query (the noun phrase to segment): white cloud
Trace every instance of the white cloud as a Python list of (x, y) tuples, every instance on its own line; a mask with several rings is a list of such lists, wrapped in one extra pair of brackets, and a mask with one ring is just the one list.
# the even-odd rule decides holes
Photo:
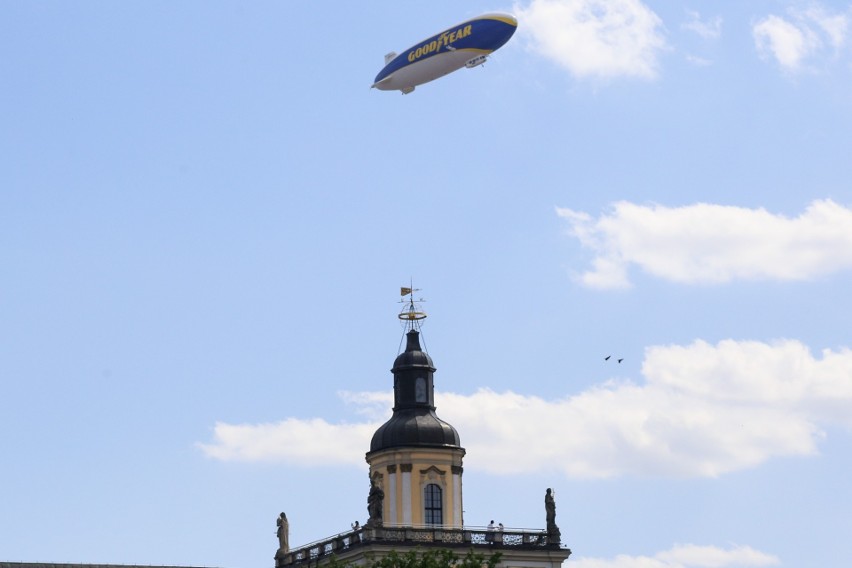
[(713, 546), (677, 545), (670, 550), (658, 553), (652, 557), (620, 555), (612, 559), (582, 558), (572, 559), (572, 565), (577, 568), (733, 568), (758, 567), (776, 565), (780, 563), (779, 559), (772, 555), (759, 551), (747, 546), (736, 546), (729, 549), (725, 549)]
[(849, 23), (847, 14), (831, 14), (818, 5), (813, 5), (798, 17), (802, 20), (811, 22), (817, 26), (828, 38), (830, 44), (836, 49), (840, 49), (845, 43)]
[(693, 32), (705, 39), (717, 39), (721, 36), (722, 18), (718, 16), (708, 19), (703, 19), (700, 13), (693, 11), (688, 11), (688, 21), (681, 25), (683, 28)]
[[(436, 392), (439, 415), (457, 428), (468, 451), (466, 466), (502, 475), (556, 470), (572, 478), (598, 478), (631, 475), (682, 477), (711, 477), (759, 465), (774, 457), (813, 455), (822, 436), (819, 424), (837, 423), (852, 428), (852, 420), (847, 411), (852, 403), (852, 350), (824, 351), (820, 360), (812, 356), (807, 347), (796, 341), (769, 343), (727, 340), (714, 346), (700, 340), (686, 346), (656, 346), (647, 349), (642, 371), (644, 383), (607, 382), (573, 396), (552, 400), (526, 395), (482, 389), (470, 395)], [(289, 418), (277, 424), (216, 424), (213, 443), (199, 445), (208, 456), (223, 460), (250, 461), (279, 461), (295, 465), (362, 464), (371, 436), (384, 420), (351, 424)], [(388, 392), (345, 396), (354, 405), (384, 403), (385, 420), (391, 403)], [(491, 416), (502, 416), (498, 421), (484, 419)]]
[(770, 15), (754, 25), (753, 32), (754, 40), (760, 54), (764, 56), (772, 55), (782, 67), (788, 70), (796, 70), (800, 67), (803, 60), (818, 49), (820, 45), (818, 37), (807, 27), (801, 27), (776, 15)]
[[(299, 464), (322, 465), (339, 464), (364, 465), (364, 449), (368, 447), (370, 437), (380, 423), (333, 424), (321, 419), (304, 420), (290, 418), (276, 423), (254, 424), (230, 424), (219, 422), (214, 426), (214, 443), (199, 445), (203, 452), (210, 457), (224, 461), (267, 461)], [(362, 451), (353, 451), (356, 447)]]
[(639, 0), (533, 0), (525, 7), (516, 4), (515, 11), (521, 24), (519, 28), (527, 36), (532, 50), (554, 61), (578, 77), (585, 78), (589, 77), (610, 78), (620, 76), (654, 78), (658, 71), (658, 53), (667, 46), (662, 33), (662, 22), (654, 12)]
[(587, 286), (597, 288), (625, 288), (631, 285), (626, 271), (631, 264), (656, 277), (680, 283), (724, 283), (736, 280), (808, 280), (852, 267), (852, 210), (829, 200), (813, 201), (798, 217), (790, 218), (763, 210), (701, 203), (684, 207), (644, 206), (622, 201), (614, 204), (612, 212), (595, 219), (586, 213), (557, 207), (557, 213), (569, 222), (571, 235), (595, 253), (591, 270), (580, 275), (579, 280)]
[(805, 62), (822, 52), (826, 43), (831, 46), (836, 54), (845, 44), (849, 24), (847, 15), (840, 13), (830, 13), (818, 4), (812, 4), (807, 10), (790, 9), (786, 17), (770, 14), (754, 24), (752, 30), (754, 41), (760, 55), (766, 58), (773, 58), (786, 71), (794, 72), (804, 68)]

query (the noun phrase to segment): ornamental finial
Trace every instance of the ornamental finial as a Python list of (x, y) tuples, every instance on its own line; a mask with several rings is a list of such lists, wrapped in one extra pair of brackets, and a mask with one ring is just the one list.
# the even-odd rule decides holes
[(422, 321), (428, 316), (418, 305), (424, 301), (422, 298), (415, 300), (414, 293), (421, 290), (414, 288), (413, 283), (408, 287), (400, 287), (400, 295), (403, 297), (408, 296), (408, 298), (401, 299), (400, 303), (405, 305), (398, 315), (398, 319), (402, 322), (406, 332), (414, 330), (419, 332)]

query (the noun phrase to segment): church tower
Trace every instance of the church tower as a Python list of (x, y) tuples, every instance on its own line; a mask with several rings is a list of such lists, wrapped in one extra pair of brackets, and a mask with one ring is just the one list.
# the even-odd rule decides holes
[[(436, 370), (429, 354), (422, 348), (420, 340), (420, 324), (427, 315), (417, 309), (412, 296), (407, 307), (399, 316), (406, 326), (406, 343), (404, 351), (397, 356), (392, 367), (394, 394), (393, 416), (375, 431), (366, 457), (372, 486), (380, 488), (383, 494), (382, 510), (370, 511), (369, 525), (461, 528), (463, 524), (462, 489), (462, 459), (465, 453), (456, 430), (436, 415), (433, 376)], [(403, 293), (414, 294), (410, 288), (402, 288)]]
[(284, 512), (279, 518), (279, 547), (275, 557), (275, 568), (317, 568), (334, 557), (346, 564), (361, 566), (388, 555), (393, 551), (400, 553), (432, 547), (446, 549), (461, 557), (472, 550), (486, 556), (499, 551), (501, 556), (497, 568), (561, 568), (562, 562), (570, 556), (571, 550), (562, 546), (561, 533), (555, 521), (556, 511), (552, 489), (547, 489), (545, 496), (545, 529), (524, 529), (501, 525), (477, 526), (466, 525), (463, 518), (462, 481), (464, 449), (455, 428), (437, 416), (434, 398), (434, 364), (426, 349), (420, 332), (422, 320), (426, 317), (414, 300), (412, 288), (401, 288), (402, 295), (411, 297), (404, 302), (407, 306), (398, 316), (404, 327), (405, 347), (397, 356), (392, 366), (394, 400), (391, 417), (374, 432), (366, 458), (369, 469), (368, 519), (364, 525), (354, 522), (351, 529), (295, 549), (289, 547)]

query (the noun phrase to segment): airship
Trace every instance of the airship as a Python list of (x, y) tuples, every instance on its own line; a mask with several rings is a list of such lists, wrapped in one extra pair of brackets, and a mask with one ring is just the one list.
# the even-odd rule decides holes
[(460, 23), (422, 41), (399, 54), (392, 52), (385, 56), (385, 66), (377, 75), (372, 87), (381, 90), (398, 90), (405, 94), (411, 93), (417, 86), (434, 80), (464, 67), (474, 68), (485, 63), (488, 56), (508, 42), (517, 29), (517, 19), (511, 15), (499, 13), (489, 13)]

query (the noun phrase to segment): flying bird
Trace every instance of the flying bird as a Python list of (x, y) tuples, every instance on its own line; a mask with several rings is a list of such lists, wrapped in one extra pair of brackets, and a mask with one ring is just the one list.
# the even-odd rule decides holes
[(624, 359), (623, 358), (620, 358), (616, 361), (620, 364)]
[(611, 355), (607, 355), (609, 356), (606, 356), (604, 360), (606, 361), (610, 359)]

